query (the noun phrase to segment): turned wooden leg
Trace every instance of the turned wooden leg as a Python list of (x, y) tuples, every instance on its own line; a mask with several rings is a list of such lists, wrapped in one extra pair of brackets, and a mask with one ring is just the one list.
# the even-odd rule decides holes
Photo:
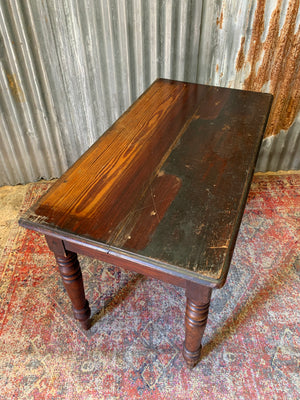
[(48, 237), (46, 237), (49, 247), (54, 253), (65, 288), (70, 298), (71, 299), (74, 317), (80, 322), (82, 327), (86, 330), (90, 328), (90, 318), (91, 313), (88, 301), (85, 297), (82, 275), (81, 270), (76, 253), (65, 250), (62, 241)]
[(185, 340), (183, 348), (183, 355), (188, 367), (192, 368), (199, 362), (202, 348), (201, 342), (204, 332), (206, 326), (209, 309), (211, 293), (212, 289), (204, 286), (188, 282), (186, 290), (187, 303), (186, 303), (185, 326)]

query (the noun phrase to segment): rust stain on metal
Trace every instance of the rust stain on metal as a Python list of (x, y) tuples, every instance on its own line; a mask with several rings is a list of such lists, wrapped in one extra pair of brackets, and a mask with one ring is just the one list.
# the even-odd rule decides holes
[(245, 88), (254, 89), (252, 86), (256, 79), (256, 63), (260, 60), (263, 49), (263, 45), (261, 41), (261, 37), (264, 32), (264, 13), (266, 0), (258, 0), (257, 6), (255, 14), (252, 32), (251, 42), (247, 58), (247, 60), (250, 64), (251, 68), (250, 73), (244, 84)]
[(22, 89), (21, 89), (15, 76), (16, 75), (10, 74), (6, 74), (7, 80), (13, 96), (18, 102), (23, 102), (24, 100), (24, 95)]
[(220, 17), (217, 17), (217, 21), (216, 22), (219, 27), (219, 29), (222, 29), (223, 25), (223, 20), (224, 18), (223, 11), (222, 9)]
[(241, 43), (239, 52), (237, 58), (236, 65), (236, 69), (237, 71), (241, 70), (243, 66), (245, 63), (244, 44), (245, 46), (245, 37), (244, 35), (241, 39)]
[[(262, 43), (262, 36), (265, 28), (264, 23), (265, 0), (259, 0), (256, 11), (253, 25), (253, 29), (250, 47), (246, 59), (251, 68), (250, 73), (244, 83), (244, 88), (249, 90), (262, 91), (265, 84), (269, 82), (269, 91), (273, 94), (274, 99), (265, 136), (277, 135), (281, 130), (287, 130), (292, 124), (300, 108), (300, 28), (295, 32), (296, 21), (300, 0), (290, 0), (286, 14), (284, 23), (280, 31), (280, 20), (282, 0), (277, 0), (276, 7), (273, 12), (267, 30), (266, 40)], [(243, 67), (244, 42), (242, 38), (241, 45), (236, 64), (236, 69), (239, 70)]]

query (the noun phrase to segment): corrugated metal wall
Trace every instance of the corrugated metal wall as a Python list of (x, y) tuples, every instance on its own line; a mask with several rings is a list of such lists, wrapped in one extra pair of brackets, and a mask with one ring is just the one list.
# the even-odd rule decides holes
[(299, 0), (83, 0), (0, 0), (0, 132), (1, 138), (0, 161), (0, 185), (22, 183), (44, 178), (57, 177), (84, 152), (157, 77), (161, 77), (240, 88), (272, 92), (275, 96), (274, 106), (258, 163), (258, 170), (300, 169), (300, 128), (299, 105), (300, 93), (299, 44)]

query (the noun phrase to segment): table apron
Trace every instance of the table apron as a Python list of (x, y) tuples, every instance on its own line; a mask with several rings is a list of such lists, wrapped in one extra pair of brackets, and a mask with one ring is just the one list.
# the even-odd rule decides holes
[(190, 280), (179, 277), (172, 274), (169, 274), (165, 271), (161, 271), (151, 267), (130, 261), (102, 251), (97, 251), (97, 249), (93, 249), (76, 243), (69, 242), (64, 240), (65, 249), (79, 254), (95, 258), (103, 262), (109, 263), (115, 266), (139, 273), (147, 276), (167, 282), (179, 287), (186, 288), (187, 284)]

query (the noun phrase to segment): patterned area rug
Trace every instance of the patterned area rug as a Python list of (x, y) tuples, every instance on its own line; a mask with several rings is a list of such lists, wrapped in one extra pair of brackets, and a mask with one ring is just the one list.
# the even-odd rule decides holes
[[(71, 308), (57, 271), (54, 258), (47, 248), (44, 237), (14, 225), (0, 262), (1, 281), (0, 286), (1, 315), (0, 326), (0, 399), (192, 399), (300, 399), (299, 355), (300, 351), (299, 270), (299, 255), (300, 175), (269, 175), (255, 176), (249, 197), (227, 282), (223, 289), (214, 291), (204, 341), (202, 360), (192, 372), (184, 366), (181, 353), (184, 334), (185, 297), (182, 289), (80, 256), (87, 296), (93, 312), (93, 326), (89, 332), (82, 331), (72, 317)], [(21, 211), (26, 210), (50, 185), (39, 183), (29, 186)]]

